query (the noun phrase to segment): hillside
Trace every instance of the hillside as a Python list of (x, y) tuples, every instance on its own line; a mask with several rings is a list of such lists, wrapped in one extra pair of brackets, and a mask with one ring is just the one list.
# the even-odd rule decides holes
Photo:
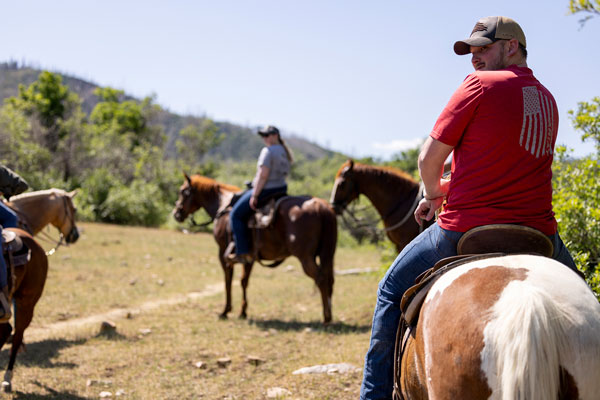
[[(223, 121), (215, 121), (219, 131), (225, 135), (224, 141), (206, 156), (222, 160), (252, 160), (256, 158), (263, 144), (259, 137), (255, 133), (255, 129)], [(0, 63), (0, 101), (18, 94), (19, 83), (27, 86), (36, 80), (41, 70), (19, 65), (12, 62), (10, 63)], [(164, 110), (158, 115), (157, 123), (161, 124), (168, 139), (166, 150), (168, 155), (173, 154), (175, 142), (181, 129), (190, 124), (201, 121), (202, 117), (187, 115), (181, 115)], [(280, 127), (285, 138), (295, 154), (300, 155), (308, 160), (315, 160), (332, 156), (334, 152), (294, 135), (286, 135), (285, 127)], [(61, 74), (64, 83), (72, 91), (78, 94), (82, 101), (83, 110), (87, 113), (91, 112), (99, 99), (93, 94), (98, 85), (69, 75)]]

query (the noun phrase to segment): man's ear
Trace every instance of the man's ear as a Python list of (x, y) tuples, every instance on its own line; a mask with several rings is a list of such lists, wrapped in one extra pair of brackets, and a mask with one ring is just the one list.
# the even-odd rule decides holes
[(508, 50), (507, 54), (510, 58), (511, 57), (517, 54), (519, 50), (519, 43), (517, 39), (510, 39), (508, 42)]

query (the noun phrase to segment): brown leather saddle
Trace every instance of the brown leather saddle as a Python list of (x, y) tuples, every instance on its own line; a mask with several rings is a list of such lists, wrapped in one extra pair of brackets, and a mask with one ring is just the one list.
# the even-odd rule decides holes
[(6, 230), (2, 230), (2, 248), (3, 256), (5, 260), (7, 269), (7, 276), (11, 278), (8, 279), (9, 293), (12, 293), (12, 289), (14, 286), (15, 275), (14, 274), (15, 268), (25, 265), (31, 258), (31, 251), (14, 232)]
[(550, 239), (540, 231), (525, 226), (505, 224), (493, 224), (474, 228), (468, 231), (462, 236), (457, 245), (457, 256), (445, 258), (437, 262), (434, 266), (417, 277), (415, 284), (404, 293), (400, 306), (402, 314), (396, 337), (394, 364), (394, 399), (402, 399), (400, 388), (400, 363), (409, 335), (413, 334), (419, 318), (421, 308), (428, 293), (435, 282), (446, 272), (466, 263), (477, 260), (514, 254), (537, 254), (548, 257), (552, 256), (554, 248)]

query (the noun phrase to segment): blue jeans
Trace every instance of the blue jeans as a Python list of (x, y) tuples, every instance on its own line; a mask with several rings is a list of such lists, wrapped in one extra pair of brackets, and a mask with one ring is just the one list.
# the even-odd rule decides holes
[[(2, 228), (17, 227), (18, 219), (16, 213), (7, 206), (0, 200), (0, 239), (3, 244), (3, 239), (1, 238)], [(0, 289), (7, 285), (7, 270), (5, 262), (3, 255), (3, 252), (0, 252)]]
[[(435, 222), (406, 246), (391, 265), (383, 279), (379, 282), (377, 300), (373, 317), (370, 346), (366, 355), (360, 396), (361, 400), (372, 399), (391, 399), (393, 388), (393, 360), (396, 334), (401, 314), (400, 302), (405, 291), (413, 285), (416, 278), (423, 272), (430, 268), (440, 259), (456, 255), (456, 245), (464, 233), (444, 230)], [(554, 251), (553, 258), (561, 262), (570, 268), (576, 270), (574, 261), (557, 233), (549, 237), (554, 245)]]
[[(247, 225), (247, 219), (253, 211), (250, 206), (249, 202), (253, 192), (252, 188), (241, 195), (233, 207), (230, 213), (230, 225), (233, 234), (236, 250), (236, 254), (246, 254), (250, 253), (250, 231)], [(287, 186), (282, 186), (282, 187), (263, 189), (258, 196), (258, 202), (260, 202), (269, 196), (276, 193), (287, 192)]]

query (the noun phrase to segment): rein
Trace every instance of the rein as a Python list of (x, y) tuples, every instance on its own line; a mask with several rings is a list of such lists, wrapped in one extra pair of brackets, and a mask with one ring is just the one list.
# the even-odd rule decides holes
[(412, 205), (409, 209), (405, 216), (402, 219), (402, 220), (395, 224), (389, 227), (383, 229), (386, 232), (396, 229), (402, 225), (413, 215), (416, 208), (420, 200), (421, 200), (424, 188), (424, 185), (421, 183), (419, 186), (419, 188), (414, 201)]

